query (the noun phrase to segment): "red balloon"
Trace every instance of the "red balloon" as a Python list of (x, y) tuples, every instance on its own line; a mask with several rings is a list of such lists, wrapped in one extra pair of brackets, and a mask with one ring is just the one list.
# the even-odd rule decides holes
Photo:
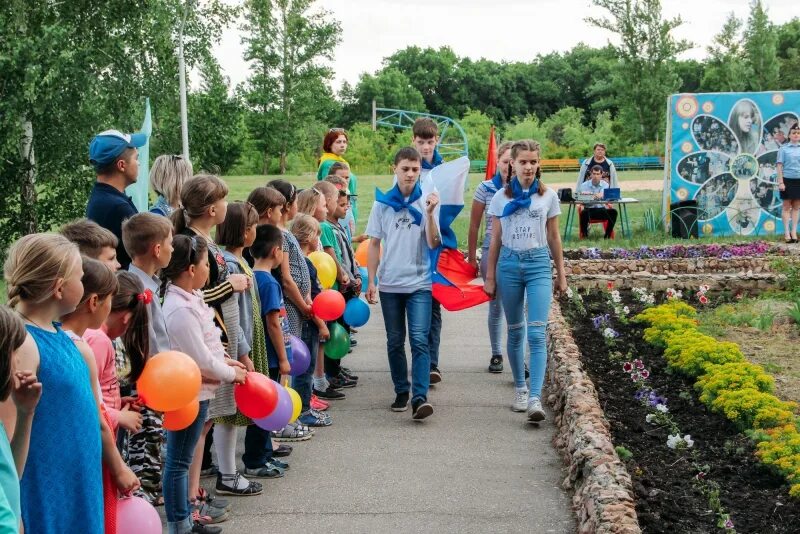
[(263, 374), (256, 372), (248, 372), (246, 378), (245, 384), (237, 385), (234, 388), (234, 395), (237, 406), (240, 412), (247, 417), (253, 419), (259, 419), (267, 416), (275, 410), (278, 402), (278, 392), (276, 387), (276, 383)]
[(332, 321), (337, 319), (343, 314), (345, 307), (345, 300), (341, 293), (335, 290), (329, 289), (321, 292), (312, 302), (312, 311), (316, 316), (325, 321)]

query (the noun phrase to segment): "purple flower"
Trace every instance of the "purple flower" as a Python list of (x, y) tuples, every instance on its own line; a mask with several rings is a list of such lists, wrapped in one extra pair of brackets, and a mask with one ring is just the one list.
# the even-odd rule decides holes
[(724, 524), (724, 528), (729, 529), (733, 529), (734, 527), (734, 525), (731, 519), (729, 518), (725, 520)]
[(647, 400), (648, 405), (655, 407), (659, 404), (666, 405), (667, 399), (659, 395), (654, 391), (650, 390), (648, 395)]
[(733, 255), (731, 252), (725, 251), (720, 256), (720, 258), (725, 260), (729, 259), (734, 256)]
[(649, 389), (647, 388), (643, 388), (639, 390), (634, 394), (634, 398), (638, 401), (642, 401), (646, 399), (653, 392)]

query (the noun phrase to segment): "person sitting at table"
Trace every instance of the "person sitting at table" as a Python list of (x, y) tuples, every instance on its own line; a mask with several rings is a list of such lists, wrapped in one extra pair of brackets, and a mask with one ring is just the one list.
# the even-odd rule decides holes
[[(607, 224), (604, 239), (610, 239), (617, 219), (617, 211), (609, 206), (604, 206), (601, 204), (590, 203), (585, 205), (583, 210), (580, 213), (580, 230), (581, 236), (588, 236), (588, 228), (590, 220), (608, 220)], [(594, 199), (599, 200), (603, 199), (603, 191), (609, 187), (609, 183), (602, 179), (603, 175), (603, 169), (600, 165), (596, 165), (591, 168), (590, 180), (583, 182), (578, 189), (579, 193), (587, 194), (591, 194)]]
[(594, 166), (600, 166), (603, 174), (602, 179), (613, 188), (618, 188), (617, 172), (613, 162), (606, 157), (606, 146), (602, 143), (595, 143), (594, 148), (594, 153), (592, 157), (585, 160), (582, 164), (579, 171), (576, 186), (576, 191), (580, 191), (581, 184), (590, 180), (591, 176), (591, 172)]

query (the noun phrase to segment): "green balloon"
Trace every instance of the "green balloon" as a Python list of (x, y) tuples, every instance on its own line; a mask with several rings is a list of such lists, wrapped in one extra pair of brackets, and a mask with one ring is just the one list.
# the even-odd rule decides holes
[(330, 339), (324, 343), (324, 351), (327, 356), (333, 359), (341, 359), (347, 354), (350, 348), (350, 338), (349, 334), (341, 324), (334, 322), (335, 323), (329, 323)]

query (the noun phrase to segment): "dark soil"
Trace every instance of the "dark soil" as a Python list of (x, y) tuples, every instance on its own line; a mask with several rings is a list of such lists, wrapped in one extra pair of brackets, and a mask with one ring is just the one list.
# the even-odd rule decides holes
[[(715, 515), (710, 509), (707, 498), (695, 484), (696, 469), (688, 452), (669, 449), (666, 444), (668, 431), (645, 422), (645, 416), (651, 411), (634, 398), (636, 387), (622, 368), (624, 361), (640, 358), (651, 373), (649, 386), (666, 399), (670, 413), (683, 434), (691, 434), (699, 463), (708, 473), (706, 478), (719, 484), (722, 507), (729, 513), (737, 532), (800, 533), (800, 503), (788, 497), (788, 487), (783, 478), (760, 464), (755, 457), (753, 444), (724, 417), (710, 412), (697, 398), (689, 380), (668, 370), (661, 350), (654, 348), (643, 340), (641, 326), (634, 322), (624, 325), (612, 317), (612, 326), (620, 335), (613, 350), (629, 356), (614, 362), (600, 332), (592, 327), (591, 318), (609, 312), (606, 296), (598, 292), (584, 297), (587, 314), (580, 317), (567, 302), (562, 303), (565, 314), (572, 324), (574, 337), (581, 351), (584, 366), (597, 388), (601, 404), (610, 423), (614, 444), (628, 449), (634, 455), (626, 463), (633, 482), (637, 514), (644, 533), (720, 533)], [(623, 293), (625, 303), (631, 308), (631, 317), (642, 308)]]

